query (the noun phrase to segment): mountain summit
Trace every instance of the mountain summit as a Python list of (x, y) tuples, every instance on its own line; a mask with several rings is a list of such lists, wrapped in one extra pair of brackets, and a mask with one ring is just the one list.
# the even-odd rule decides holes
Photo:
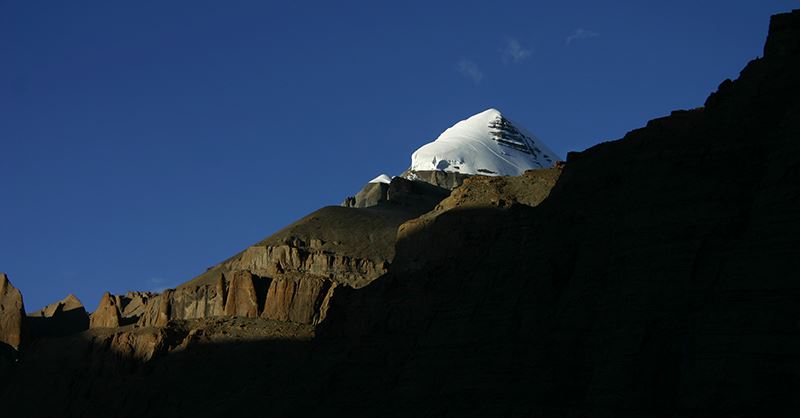
[[(490, 108), (457, 123), (440, 134), (437, 139), (417, 149), (412, 155), (411, 167), (396, 177), (408, 180), (415, 184), (412, 201), (420, 199), (427, 205), (431, 199), (441, 200), (443, 192), (459, 187), (467, 177), (476, 175), (493, 176), (519, 176), (528, 170), (552, 167), (559, 158), (536, 137), (502, 115), (498, 109)], [(345, 199), (341, 206), (363, 208), (375, 206), (388, 200), (393, 177), (382, 174), (372, 180), (358, 193)], [(422, 187), (418, 183), (429, 183), (434, 189)], [(406, 189), (408, 185), (399, 185), (395, 188)]]
[(429, 171), (440, 171), (472, 175), (477, 174), (511, 176), (521, 175), (526, 170), (552, 167), (559, 158), (535, 136), (507, 118), (497, 109), (491, 108), (457, 123), (445, 131), (434, 141), (422, 146), (413, 153), (410, 170), (414, 172)]

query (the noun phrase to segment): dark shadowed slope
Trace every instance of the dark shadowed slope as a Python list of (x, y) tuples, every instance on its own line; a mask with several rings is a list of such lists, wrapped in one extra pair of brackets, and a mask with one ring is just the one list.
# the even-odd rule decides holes
[[(374, 358), (388, 340), (405, 349), (383, 359), (380, 375), (386, 386), (375, 385), (366, 398), (380, 397), (397, 409), (423, 403), (434, 413), (499, 415), (517, 413), (551, 416), (792, 416), (798, 412), (797, 394), (800, 387), (800, 222), (800, 79), (800, 12), (774, 17), (764, 58), (751, 62), (736, 82), (725, 81), (704, 107), (659, 119), (619, 140), (571, 155), (550, 197), (537, 207), (514, 206), (506, 211), (478, 209), (444, 212), (433, 224), (398, 242), (397, 259), (389, 274), (362, 291), (337, 299), (321, 335), (363, 341), (350, 355), (354, 358)], [(357, 382), (366, 376), (356, 367), (341, 380)], [(437, 251), (419, 251), (419, 246), (434, 243), (442, 244)]]

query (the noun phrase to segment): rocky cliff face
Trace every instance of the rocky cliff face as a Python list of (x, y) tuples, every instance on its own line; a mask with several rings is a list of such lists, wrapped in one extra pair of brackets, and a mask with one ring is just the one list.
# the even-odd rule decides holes
[[(430, 210), (450, 193), (446, 190), (421, 182), (414, 182), (397, 177), (386, 187), (385, 193), (371, 208), (327, 207), (311, 214), (261, 242), (249, 247), (233, 257), (211, 268), (205, 273), (173, 290), (149, 298), (138, 319), (140, 326), (163, 325), (170, 320), (208, 318), (227, 314), (248, 317), (259, 316), (264, 318), (311, 324), (324, 320), (327, 307), (337, 288), (343, 286), (357, 288), (363, 287), (386, 272), (394, 256), (394, 243), (399, 225)], [(248, 280), (234, 281), (238, 275), (250, 275), (253, 285), (253, 290), (242, 290), (238, 285)]]
[(324, 241), (317, 239), (312, 239), (307, 243), (301, 239), (293, 237), (285, 242), (275, 245), (253, 246), (245, 250), (238, 259), (227, 263), (225, 267), (233, 271), (249, 271), (262, 277), (279, 277), (285, 275), (307, 275), (335, 280), (337, 282), (350, 284), (356, 287), (361, 287), (385, 272), (388, 260), (364, 258), (356, 258), (345, 254), (322, 250)]
[(120, 310), (122, 325), (125, 325), (137, 322), (144, 313), (149, 300), (157, 294), (150, 292), (142, 292), (132, 291), (122, 295), (116, 295), (116, 304)]
[(236, 316), (250, 318), (255, 318), (259, 316), (259, 307), (258, 300), (252, 274), (246, 271), (237, 271), (233, 276), (227, 296), (225, 307), (225, 314), (229, 316)]
[(324, 279), (306, 278), (299, 280), (283, 279), (273, 280), (267, 294), (265, 308), (261, 316), (270, 319), (308, 324), (315, 324), (325, 319), (326, 309), (322, 308), (328, 305), (330, 300), (333, 295), (336, 284)]
[(17, 350), (27, 342), (28, 334), (27, 324), (25, 320), (26, 316), (22, 296), (18, 289), (13, 286), (5, 273), (0, 273), (0, 345), (5, 344)]
[(90, 328), (114, 328), (120, 326), (122, 318), (119, 305), (119, 298), (112, 296), (109, 292), (105, 292), (100, 301), (97, 309), (90, 315)]
[(326, 277), (312, 274), (300, 275), (275, 275), (280, 278), (272, 279), (253, 275), (249, 270), (235, 270), (219, 275), (216, 285), (204, 284), (172, 290), (150, 298), (138, 322), (141, 326), (162, 326), (171, 320), (209, 318), (223, 316), (232, 316), (252, 318), (256, 317), (307, 324), (316, 324), (324, 320), (328, 304), (338, 283)]
[[(353, 197), (348, 197), (342, 205), (343, 207), (365, 208), (379, 206), (400, 206), (425, 209), (430, 209), (448, 195), (448, 191), (457, 186), (447, 187), (452, 183), (459, 183), (469, 176), (456, 173), (437, 172), (440, 175), (427, 175), (428, 172), (424, 172), (420, 175), (408, 171), (399, 176), (395, 177), (388, 183), (369, 183), (358, 193)], [(440, 185), (435, 179), (443, 179)], [(443, 180), (450, 179), (449, 183)]]
[(59, 336), (72, 334), (84, 331), (89, 327), (89, 316), (81, 302), (76, 296), (70, 294), (62, 300), (52, 304), (48, 305), (40, 310), (29, 314), (27, 320), (30, 326), (32, 337), (40, 337)]
[(57, 316), (61, 312), (77, 310), (85, 309), (80, 300), (74, 294), (69, 294), (63, 299), (52, 304), (48, 305), (43, 308), (28, 315), (32, 317), (38, 317), (51, 318)]
[(452, 190), (458, 187), (463, 183), (465, 179), (472, 177), (471, 175), (454, 172), (418, 170), (407, 170), (399, 176), (413, 181), (420, 181), (439, 187), (450, 190)]

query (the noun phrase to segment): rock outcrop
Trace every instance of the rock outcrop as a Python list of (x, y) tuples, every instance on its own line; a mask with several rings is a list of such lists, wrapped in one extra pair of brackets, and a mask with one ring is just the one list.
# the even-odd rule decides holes
[(213, 283), (202, 285), (195, 287), (185, 287), (161, 294), (162, 299), (168, 295), (169, 305), (170, 317), (176, 319), (186, 319), (203, 318), (224, 315), (224, 310), (226, 298), (226, 285), (222, 274), (220, 274)]
[(147, 303), (151, 297), (157, 296), (152, 292), (140, 292), (132, 291), (122, 295), (116, 296), (117, 300), (117, 305), (120, 307), (122, 320), (123, 324), (134, 323), (138, 321), (140, 317), (144, 314)]
[[(341, 286), (361, 288), (386, 272), (394, 256), (394, 243), (399, 225), (434, 208), (450, 192), (421, 182), (415, 182), (395, 177), (387, 187), (387, 197), (378, 206), (360, 209), (337, 207), (327, 207), (313, 213), (284, 229), (210, 269), (196, 278), (169, 291), (149, 298), (138, 321), (141, 326), (164, 325), (167, 321), (216, 317), (224, 315), (252, 316), (310, 324), (314, 324), (324, 319), (329, 300), (334, 297), (334, 290)], [(250, 296), (238, 295), (231, 291), (232, 282), (237, 274), (249, 274), (252, 279), (256, 310), (239, 306), (241, 296), (251, 305)], [(227, 300), (236, 301), (229, 309)]]
[(109, 292), (105, 292), (100, 301), (97, 309), (90, 315), (90, 328), (112, 328), (119, 327), (121, 322), (121, 316), (118, 304), (118, 298), (112, 296)]
[[(137, 323), (141, 326), (166, 326), (170, 319), (171, 319), (172, 311), (171, 307), (173, 294), (175, 291), (173, 289), (169, 289), (154, 297), (150, 298), (147, 302), (143, 313)], [(202, 299), (201, 303), (205, 305), (206, 299)]]
[(276, 245), (252, 246), (245, 250), (238, 260), (230, 262), (226, 267), (232, 271), (249, 271), (259, 276), (266, 277), (280, 277), (284, 275), (305, 275), (335, 279), (338, 282), (348, 283), (355, 287), (361, 287), (385, 272), (388, 262), (366, 258), (356, 258), (343, 254), (339, 254), (321, 249), (323, 241), (318, 240), (307, 243), (297, 238), (293, 238)]
[(30, 325), (31, 333), (33, 337), (41, 337), (60, 336), (72, 334), (84, 331), (89, 328), (89, 315), (80, 300), (72, 294), (70, 294), (60, 301), (56, 302), (28, 315), (28, 321)]
[[(346, 199), (342, 206), (357, 208), (367, 208), (381, 205), (400, 206), (424, 208), (431, 208), (448, 195), (448, 191), (453, 187), (444, 187), (426, 180), (411, 180), (405, 177), (414, 178), (414, 174), (408, 172), (394, 178), (388, 183), (369, 183), (358, 193), (353, 197)], [(450, 179), (460, 179), (458, 183), (469, 176), (456, 173), (442, 173), (440, 177)], [(430, 176), (433, 179), (439, 178), (435, 175)]]
[(355, 196), (349, 197), (341, 204), (345, 207), (362, 208), (376, 206), (382, 202), (386, 201), (386, 195), (390, 185), (386, 183), (379, 182), (377, 183), (369, 183), (362, 188)]
[(27, 341), (28, 335), (28, 331), (23, 300), (21, 292), (12, 285), (8, 277), (5, 273), (0, 273), (0, 344), (6, 344), (18, 351)]
[(427, 171), (407, 170), (399, 176), (413, 181), (420, 181), (442, 188), (449, 190), (452, 190), (458, 187), (463, 183), (465, 179), (472, 177), (471, 175), (453, 172), (437, 171)]
[(327, 280), (311, 277), (307, 277), (298, 280), (286, 279), (276, 279), (271, 282), (266, 298), (265, 308), (262, 314), (263, 318), (307, 324), (315, 324), (324, 319), (325, 313), (322, 309), (333, 295), (333, 291), (335, 284)]
[(28, 315), (34, 317), (40, 317), (51, 318), (56, 316), (61, 312), (77, 310), (85, 309), (81, 301), (73, 294), (69, 294), (63, 299), (52, 304), (48, 305), (43, 308)]
[(225, 307), (225, 315), (251, 318), (255, 318), (259, 316), (259, 308), (258, 299), (252, 273), (245, 271), (237, 271), (232, 276), (229, 287)]

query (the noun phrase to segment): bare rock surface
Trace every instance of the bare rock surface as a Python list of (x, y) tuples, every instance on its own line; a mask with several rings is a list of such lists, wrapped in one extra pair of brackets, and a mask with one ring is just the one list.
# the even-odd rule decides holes
[(121, 318), (120, 310), (118, 304), (118, 299), (110, 294), (109, 292), (105, 292), (100, 301), (97, 309), (90, 315), (90, 328), (114, 328), (120, 326)]
[(147, 303), (150, 299), (156, 296), (156, 294), (152, 292), (146, 292), (130, 291), (123, 295), (117, 296), (118, 300), (117, 304), (120, 308), (123, 322), (128, 323), (135, 323), (144, 314)]
[(276, 279), (271, 282), (266, 298), (265, 308), (262, 315), (264, 318), (308, 324), (314, 324), (324, 319), (324, 313), (321, 309), (326, 300), (333, 296), (332, 282), (326, 280), (312, 277), (297, 280), (287, 279)]
[[(145, 306), (144, 311), (136, 324), (143, 326), (163, 326), (167, 324), (172, 314), (171, 299), (175, 290), (169, 289), (162, 293), (149, 299)], [(183, 292), (183, 296), (189, 292)], [(207, 299), (203, 299), (204, 304)]]
[(458, 187), (463, 183), (465, 179), (472, 177), (471, 175), (454, 172), (419, 170), (407, 170), (399, 176), (410, 180), (426, 182), (435, 186), (450, 190), (452, 190)]
[[(376, 183), (369, 183), (358, 193), (353, 197), (346, 199), (342, 206), (357, 208), (366, 208), (379, 206), (388, 207), (403, 207), (424, 210), (434, 206), (445, 197), (452, 188), (439, 186), (422, 180), (412, 180), (406, 177), (414, 178), (409, 174), (404, 172), (404, 175), (394, 177), (387, 183), (380, 182)], [(445, 174), (465, 178), (468, 176), (455, 173), (445, 173)]]
[(75, 310), (85, 309), (81, 301), (73, 294), (70, 294), (61, 300), (52, 304), (46, 306), (38, 311), (29, 314), (28, 316), (39, 317), (44, 317), (48, 318), (56, 316), (60, 312)]
[(237, 316), (249, 318), (255, 318), (259, 316), (259, 311), (258, 300), (255, 287), (253, 281), (253, 276), (250, 272), (244, 271), (239, 271), (234, 273), (229, 288), (225, 308), (225, 315), (232, 316)]
[(6, 344), (16, 350), (18, 350), (27, 342), (28, 332), (26, 317), (23, 300), (21, 292), (12, 285), (8, 277), (5, 273), (0, 273), (0, 344)]

